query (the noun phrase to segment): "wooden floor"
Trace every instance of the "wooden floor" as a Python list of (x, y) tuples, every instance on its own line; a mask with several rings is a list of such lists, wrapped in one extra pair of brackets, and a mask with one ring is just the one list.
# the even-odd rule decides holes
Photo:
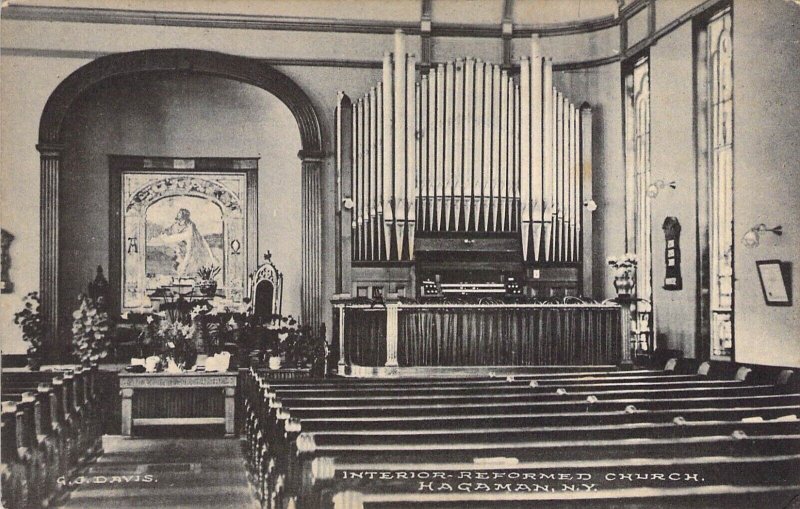
[(72, 480), (75, 485), (63, 507), (87, 509), (96, 508), (202, 508), (206, 507), (256, 509), (260, 506), (250, 492), (238, 439), (204, 438), (197, 439), (151, 438), (128, 439), (106, 435), (103, 440), (105, 453), (81, 475)]

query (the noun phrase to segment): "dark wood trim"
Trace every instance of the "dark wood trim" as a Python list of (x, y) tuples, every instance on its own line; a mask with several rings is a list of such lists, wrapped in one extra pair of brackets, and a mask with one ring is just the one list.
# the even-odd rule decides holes
[[(409, 35), (421, 35), (420, 23), (377, 20), (364, 20), (256, 15), (186, 13), (138, 10), (22, 5), (11, 5), (3, 9), (3, 19), (12, 20), (112, 24), (241, 29), (287, 31), (299, 31), (331, 33), (392, 34), (398, 29)], [(618, 19), (612, 15), (572, 22), (515, 26), (514, 37), (527, 38), (534, 32), (546, 37), (587, 33), (614, 27), (618, 24)], [(502, 37), (502, 28), (495, 25), (448, 23), (432, 23), (431, 36), (497, 38)]]
[(628, 32), (627, 19), (621, 18), (619, 25), (619, 54), (624, 55), (627, 49), (628, 43)]
[(656, 0), (649, 0), (648, 9), (648, 35), (653, 36), (656, 31)]
[(642, 10), (649, 4), (650, 0), (634, 0), (620, 9), (620, 19), (629, 19), (637, 14)]
[(538, 34), (542, 37), (552, 37), (564, 35), (571, 35), (594, 32), (615, 27), (619, 24), (619, 19), (612, 15), (575, 22), (556, 23), (528, 25), (515, 25), (514, 34), (514, 38), (528, 38), (533, 34)]
[(431, 33), (432, 29), (432, 0), (422, 0), (421, 4), (420, 27), (420, 35), (421, 39), (420, 43), (421, 49), (421, 53), (420, 66), (423, 72), (427, 71), (433, 58), (433, 49)]
[[(378, 69), (382, 68), (382, 62), (378, 60), (319, 59), (289, 58), (258, 58), (252, 60), (272, 66), (324, 67)], [(2, 55), (7, 56), (38, 57), (49, 58), (72, 58), (84, 60), (93, 59), (115, 54), (111, 52), (89, 51), (54, 49), (24, 48), (2, 48)]]
[[(322, 59), (291, 59), (261, 58), (252, 60), (268, 65), (277, 67), (284, 66), (309, 67), (352, 68), (371, 69), (382, 69), (382, 61)], [(90, 52), (52, 49), (44, 50), (25, 48), (11, 48), (1, 50), (5, 56), (25, 56), (63, 58), (92, 59), (115, 54), (113, 53)], [(621, 55), (611, 55), (611, 56), (582, 61), (554, 63), (554, 71), (569, 71), (593, 68), (615, 63), (621, 60)], [(417, 66), (422, 70), (437, 65), (436, 61), (426, 65), (421, 62)], [(510, 65), (510, 69), (516, 73), (519, 69), (519, 65)]]
[(574, 62), (557, 63), (553, 64), (553, 70), (557, 72), (587, 69), (593, 68), (616, 63), (621, 61), (621, 55), (612, 55), (607, 57), (603, 57), (591, 60)]
[(392, 34), (398, 28), (409, 34), (418, 34), (419, 28), (414, 22), (401, 22), (304, 17), (234, 14), (193, 13), (187, 12), (115, 9), (111, 8), (63, 7), (23, 5), (12, 5), (3, 9), (3, 18), (15, 20), (112, 24), (238, 29), (293, 31), (380, 34)]

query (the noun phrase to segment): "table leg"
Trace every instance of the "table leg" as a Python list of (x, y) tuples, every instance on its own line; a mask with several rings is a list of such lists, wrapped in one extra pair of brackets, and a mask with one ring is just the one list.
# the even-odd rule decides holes
[(132, 405), (133, 389), (125, 388), (120, 391), (122, 399), (121, 402), (121, 432), (123, 436), (130, 437), (132, 433)]
[(235, 387), (228, 387), (224, 389), (225, 401), (225, 437), (235, 437), (234, 428)]

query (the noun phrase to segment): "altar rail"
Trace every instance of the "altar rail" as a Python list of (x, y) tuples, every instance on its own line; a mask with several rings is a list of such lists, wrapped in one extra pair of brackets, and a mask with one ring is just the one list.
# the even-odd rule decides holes
[(557, 365), (584, 365), (617, 364), (629, 358), (623, 350), (622, 310), (618, 304), (522, 304), (414, 303), (389, 302), (375, 305), (366, 304), (337, 303), (340, 360), (340, 370), (347, 366), (382, 366), (391, 367), (428, 366)]

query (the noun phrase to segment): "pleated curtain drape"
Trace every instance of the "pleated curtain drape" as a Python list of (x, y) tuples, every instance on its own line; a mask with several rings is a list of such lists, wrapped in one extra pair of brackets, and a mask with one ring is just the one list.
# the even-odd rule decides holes
[[(617, 364), (621, 356), (621, 326), (619, 309), (615, 307), (545, 307), (527, 308), (505, 307), (447, 307), (400, 307), (398, 321), (398, 364), (402, 366), (570, 365)], [(382, 366), (386, 360), (386, 314), (384, 308), (366, 309), (350, 309), (346, 311), (345, 340), (346, 362), (366, 366)]]

